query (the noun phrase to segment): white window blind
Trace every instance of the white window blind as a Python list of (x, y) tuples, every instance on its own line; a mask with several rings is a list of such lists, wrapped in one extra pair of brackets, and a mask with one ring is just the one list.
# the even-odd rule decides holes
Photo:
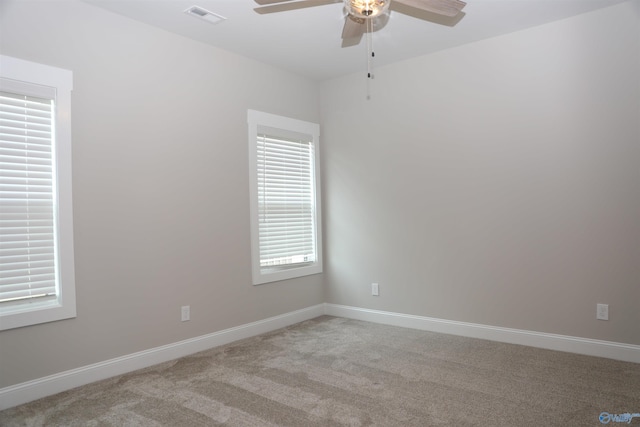
[(73, 76), (71, 71), (0, 54), (0, 171), (0, 330), (5, 330), (76, 317), (73, 235), (71, 146), (71, 94), (73, 86)]
[(314, 199), (314, 152), (313, 141), (302, 139), (291, 139), (260, 133), (257, 142), (258, 211), (259, 223), (259, 251), (261, 268), (275, 268), (316, 262)]
[(322, 273), (322, 249), (321, 210), (319, 166), (319, 124), (312, 123), (248, 109), (251, 234), (251, 251), (252, 281), (255, 285)]
[(53, 146), (54, 124), (54, 101), (55, 91), (51, 89), (51, 98), (42, 98), (7, 92), (0, 92), (0, 197), (1, 201), (0, 216), (0, 266), (2, 273), (0, 280), (0, 307), (5, 304), (38, 299), (55, 298), (57, 290), (56, 283), (56, 246), (54, 180), (54, 153)]

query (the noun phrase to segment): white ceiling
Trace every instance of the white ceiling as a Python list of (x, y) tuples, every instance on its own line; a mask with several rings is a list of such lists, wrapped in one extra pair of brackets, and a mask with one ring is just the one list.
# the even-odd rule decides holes
[[(343, 5), (339, 3), (270, 14), (258, 14), (253, 9), (259, 5), (250, 0), (84, 0), (94, 5), (148, 24), (318, 80), (326, 79), (353, 72), (365, 72), (367, 56), (365, 38), (358, 46), (342, 47), (341, 33), (344, 20)], [(392, 10), (387, 24), (373, 34), (373, 46), (375, 53), (375, 67), (386, 64), (566, 18), (593, 10), (621, 3), (626, 0), (466, 0), (468, 4), (461, 19), (453, 26), (433, 23), (434, 17), (423, 13), (420, 18), (404, 14), (397, 10)], [(214, 25), (184, 13), (183, 10), (195, 5), (229, 19)]]

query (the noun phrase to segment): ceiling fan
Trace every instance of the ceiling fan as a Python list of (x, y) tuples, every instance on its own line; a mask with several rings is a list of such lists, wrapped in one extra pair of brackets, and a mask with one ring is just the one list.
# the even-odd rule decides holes
[(318, 6), (336, 3), (343, 3), (346, 13), (342, 36), (343, 41), (357, 39), (358, 43), (364, 33), (373, 31), (371, 23), (375, 20), (386, 16), (392, 3), (401, 7), (395, 9), (400, 13), (411, 14), (411, 10), (448, 18), (453, 18), (459, 15), (466, 3), (460, 0), (297, 0), (254, 0), (260, 7), (253, 9), (260, 14), (271, 13)]

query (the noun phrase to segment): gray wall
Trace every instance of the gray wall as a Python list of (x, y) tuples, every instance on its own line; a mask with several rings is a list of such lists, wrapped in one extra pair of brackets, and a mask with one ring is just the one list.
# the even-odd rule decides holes
[[(149, 27), (79, 2), (1, 1), (1, 53), (72, 70), (75, 84), (72, 99), (73, 177), (78, 318), (0, 332), (0, 388), (32, 379), (300, 309), (323, 302), (322, 275), (255, 287), (251, 286), (248, 165), (246, 117), (248, 107), (310, 121), (319, 122), (318, 84), (277, 69)], [(191, 305), (191, 322), (180, 323), (180, 305)]]
[[(640, 167), (640, 30), (638, 1), (556, 23), (377, 69), (370, 102), (366, 100), (362, 73), (323, 83), (321, 98), (315, 83), (232, 54), (196, 43), (77, 2), (30, 2), (3, 0), (0, 4), (0, 50), (3, 54), (70, 69), (74, 72), (73, 118), (74, 203), (78, 318), (0, 332), (0, 388), (313, 305), (323, 301), (455, 320), (640, 344)], [(322, 123), (326, 275), (251, 287), (246, 122), (247, 107)], [(595, 303), (610, 303), (610, 322), (595, 321)], [(192, 321), (179, 323), (180, 305), (191, 305)], [(380, 297), (369, 296), (372, 281), (380, 282)]]
[[(633, 1), (592, 13), (381, 68), (371, 84), (371, 100), (366, 102), (362, 73), (325, 82), (322, 88), (326, 282), (327, 302), (446, 319), (635, 344), (640, 342), (640, 2)], [(609, 303), (610, 321), (595, 320), (596, 303)], [(371, 297), (370, 282), (380, 283), (380, 297)]]

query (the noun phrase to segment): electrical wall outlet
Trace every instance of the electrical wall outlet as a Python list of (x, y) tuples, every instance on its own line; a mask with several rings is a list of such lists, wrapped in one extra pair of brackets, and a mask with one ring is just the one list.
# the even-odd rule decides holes
[(379, 296), (379, 287), (378, 283), (372, 283), (371, 286), (371, 291), (373, 296)]
[(182, 322), (191, 320), (190, 319), (190, 306), (182, 306), (181, 309), (181, 320)]
[(599, 320), (609, 320), (608, 305), (609, 304), (597, 304), (597, 314), (596, 318)]

